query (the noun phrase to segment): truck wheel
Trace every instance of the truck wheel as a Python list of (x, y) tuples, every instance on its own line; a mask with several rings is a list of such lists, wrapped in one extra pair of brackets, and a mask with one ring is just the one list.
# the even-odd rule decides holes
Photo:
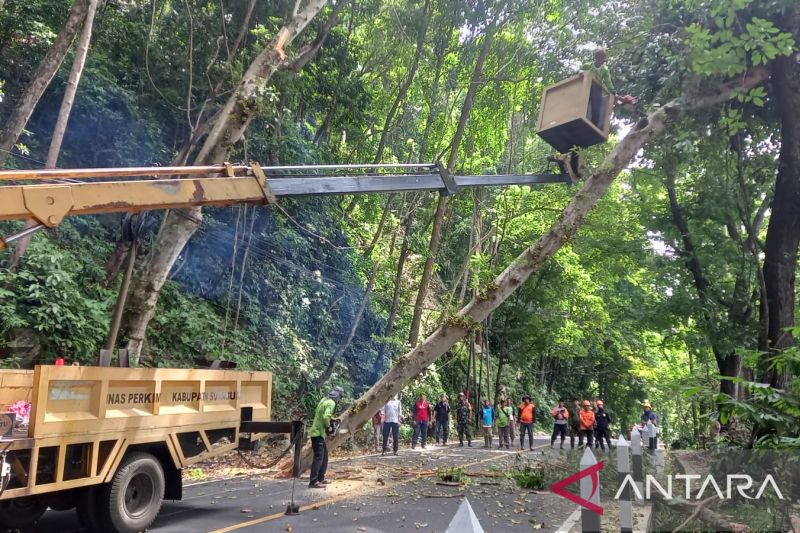
[(100, 491), (99, 510), (105, 530), (121, 533), (135, 533), (146, 530), (154, 521), (160, 510), (162, 504), (165, 486), (165, 476), (161, 465), (155, 457), (147, 453), (137, 452), (125, 457), (110, 483), (101, 487)]
[(35, 496), (29, 496), (0, 501), (0, 526), (4, 529), (16, 529), (28, 527), (34, 524), (45, 512), (46, 508), (41, 499)]

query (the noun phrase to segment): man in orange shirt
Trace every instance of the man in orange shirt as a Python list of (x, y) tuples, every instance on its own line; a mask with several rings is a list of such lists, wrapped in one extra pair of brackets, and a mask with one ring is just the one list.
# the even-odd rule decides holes
[(579, 414), (579, 447), (583, 445), (583, 438), (586, 437), (587, 441), (587, 447), (591, 448), (593, 443), (593, 435), (595, 428), (595, 414), (591, 408), (591, 404), (588, 400), (584, 400), (582, 404), (582, 409)]
[(527, 430), (528, 435), (529, 449), (533, 451), (533, 430), (535, 422), (535, 415), (536, 409), (535, 404), (533, 404), (529, 395), (523, 395), (523, 402), (519, 407), (518, 418), (520, 429), (520, 450), (524, 449), (525, 434)]

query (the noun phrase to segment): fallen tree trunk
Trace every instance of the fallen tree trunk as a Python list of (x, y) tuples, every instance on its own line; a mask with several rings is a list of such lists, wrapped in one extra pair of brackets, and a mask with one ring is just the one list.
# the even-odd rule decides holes
[[(738, 88), (749, 89), (765, 81), (769, 75), (769, 70), (762, 68), (716, 88), (714, 92), (703, 95), (686, 95), (670, 102), (640, 121), (615, 147), (602, 164), (586, 181), (548, 231), (526, 249), (498, 276), (454, 316), (450, 317), (421, 343), (400, 358), (386, 374), (343, 413), (338, 434), (329, 439), (329, 447), (338, 446), (353, 435), (392, 396), (398, 393), (414, 378), (427, 368), (468, 333), (477, 329), (485, 318), (513, 293), (557, 251), (573, 238), (587, 214), (609, 187), (618, 174), (624, 170), (647, 143), (661, 135), (685, 113), (717, 104), (728, 100)], [(307, 445), (303, 451), (303, 468), (310, 466), (311, 448)], [(282, 465), (285, 472), (291, 471), (291, 460)]]

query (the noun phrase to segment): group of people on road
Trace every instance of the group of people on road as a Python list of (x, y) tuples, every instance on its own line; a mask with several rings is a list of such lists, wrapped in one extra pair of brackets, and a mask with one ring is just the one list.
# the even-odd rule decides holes
[(563, 450), (567, 432), (569, 432), (570, 440), (570, 447), (574, 449), (576, 437), (578, 441), (578, 447), (582, 447), (585, 439), (587, 447), (595, 446), (604, 451), (606, 443), (611, 448), (611, 435), (610, 426), (612, 422), (612, 416), (605, 408), (603, 400), (599, 398), (592, 402), (586, 400), (580, 401), (573, 398), (571, 407), (566, 406), (564, 399), (559, 399), (558, 405), (551, 410), (551, 415), (554, 421), (554, 428), (551, 437), (551, 448), (555, 447), (556, 440), (560, 437), (560, 448)]
[[(451, 417), (455, 417), (459, 446), (472, 446), (472, 424), (473, 408), (465, 393), (461, 392), (455, 406), (451, 407), (445, 394), (440, 395), (438, 403), (432, 406), (427, 400), (427, 396), (422, 393), (414, 404), (411, 419), (413, 427), (412, 440), (412, 450), (419, 444), (423, 450), (427, 448), (428, 436), (433, 423), (433, 433), (436, 445), (446, 446), (449, 438)], [(493, 446), (494, 428), (497, 428), (500, 448), (510, 449), (511, 445), (515, 438), (515, 427), (518, 422), (520, 428), (522, 445), (527, 431), (531, 450), (533, 445), (533, 426), (535, 422), (535, 407), (527, 394), (518, 408), (514, 407), (512, 398), (505, 398), (496, 410), (488, 399), (484, 399), (478, 415), (484, 441), (484, 448)], [(405, 420), (401, 413), (400, 401), (395, 394), (383, 408), (372, 416), (373, 436), (373, 443), (376, 448), (380, 446), (383, 454), (388, 453), (389, 437), (392, 436), (392, 451), (396, 456), (399, 446), (399, 425)]]
[[(567, 406), (563, 398), (549, 411), (553, 421), (553, 430), (550, 444), (553, 449), (558, 439), (562, 450), (568, 433), (570, 438), (570, 448), (575, 448), (576, 436), (579, 446), (598, 447), (603, 451), (611, 446), (611, 429), (612, 417), (600, 397), (594, 401), (573, 399), (571, 406)], [(459, 446), (472, 446), (472, 426), (473, 408), (465, 393), (460, 392), (455, 406), (451, 407), (445, 394), (441, 394), (437, 403), (431, 406), (425, 394), (420, 394), (412, 409), (411, 420), (413, 424), (412, 449), (419, 445), (426, 450), (431, 426), (436, 445), (448, 445), (451, 418), (454, 414), (459, 442)], [(515, 440), (515, 428), (519, 428), (519, 450), (525, 449), (526, 434), (528, 449), (533, 450), (533, 433), (537, 418), (537, 408), (530, 395), (525, 394), (521, 403), (515, 406), (512, 397), (503, 398), (496, 409), (487, 398), (482, 401), (477, 416), (484, 440), (484, 449), (493, 447), (494, 429), (497, 428), (499, 449), (510, 449)], [(340, 387), (335, 387), (318, 404), (310, 431), (312, 448), (314, 455), (311, 469), (310, 488), (324, 487), (327, 483), (325, 477), (328, 459), (326, 437), (335, 433), (338, 420), (333, 417), (336, 405), (345, 393)], [(391, 436), (393, 454), (398, 455), (400, 426), (405, 420), (400, 399), (395, 395), (372, 417), (373, 443), (376, 448), (380, 446), (384, 455), (389, 451), (388, 444)], [(658, 420), (649, 402), (644, 401), (641, 425), (657, 424)]]

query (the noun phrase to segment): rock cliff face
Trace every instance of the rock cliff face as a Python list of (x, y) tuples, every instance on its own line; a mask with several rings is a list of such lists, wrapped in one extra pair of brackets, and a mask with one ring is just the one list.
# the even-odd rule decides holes
[(34, 362), (41, 354), (41, 342), (35, 330), (27, 328), (17, 328), (9, 331), (7, 341), (3, 347), (0, 347), (0, 358), (15, 361), (19, 368), (33, 368)]

